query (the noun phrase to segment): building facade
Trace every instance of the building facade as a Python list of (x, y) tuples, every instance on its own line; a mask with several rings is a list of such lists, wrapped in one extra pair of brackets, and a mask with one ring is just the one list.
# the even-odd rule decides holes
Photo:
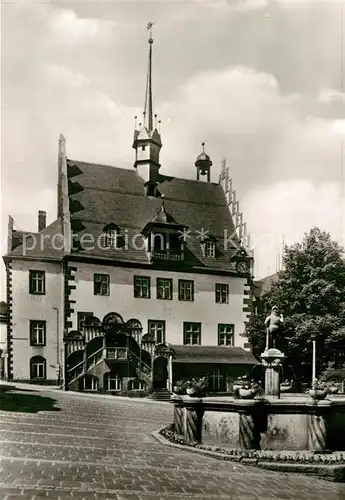
[(7, 314), (8, 310), (7, 305), (3, 300), (0, 303), (0, 379), (6, 379), (7, 375)]
[(251, 311), (253, 258), (245, 241), (246, 228), (225, 162), (218, 183), (211, 182), (212, 161), (203, 148), (195, 163), (196, 181), (165, 175), (161, 172), (160, 153), (162, 142), (156, 118), (153, 114), (151, 76), (153, 39), (149, 38), (149, 64), (143, 122), (135, 125), (133, 145), (135, 152), (134, 168), (130, 170), (72, 160), (66, 155), (66, 139), (60, 135), (58, 157), (57, 219), (46, 227), (46, 212), (38, 212), (38, 232), (29, 234), (15, 231), (10, 216), (8, 232), (8, 251), (4, 259), (7, 271), (7, 299), (9, 310), (7, 329), (8, 375), (9, 379), (63, 384), (66, 389), (107, 391), (117, 393), (171, 388), (178, 379), (195, 374), (208, 376), (211, 390), (228, 391), (230, 380), (256, 363), (242, 334)]

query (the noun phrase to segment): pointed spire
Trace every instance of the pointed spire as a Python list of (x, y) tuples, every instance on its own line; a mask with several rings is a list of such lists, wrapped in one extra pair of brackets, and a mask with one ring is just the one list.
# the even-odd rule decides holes
[(153, 110), (152, 87), (152, 49), (153, 43), (152, 32), (152, 28), (155, 23), (149, 22), (146, 29), (150, 30), (150, 38), (148, 39), (149, 45), (149, 53), (148, 66), (147, 77), (145, 98), (144, 115), (144, 124), (149, 132), (153, 130)]

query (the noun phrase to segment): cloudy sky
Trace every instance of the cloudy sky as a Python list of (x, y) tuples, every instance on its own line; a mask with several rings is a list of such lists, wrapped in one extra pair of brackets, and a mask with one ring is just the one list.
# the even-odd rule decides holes
[(204, 140), (213, 161), (213, 181), (217, 181), (222, 157), (227, 159), (237, 194), (256, 252), (256, 277), (275, 272), (277, 251), (284, 236), (286, 243), (292, 243), (316, 224), (342, 243), (345, 230), (344, 171), (341, 142), (345, 140), (344, 47), (345, 5), (340, 1), (237, 0), (136, 2), (102, 1), (61, 2), (5, 1), (2, 5), (2, 253), (5, 253), (7, 216), (11, 212), (17, 228), (35, 231), (37, 210), (47, 210), (49, 223), (56, 217), (57, 143), (60, 132), (67, 137), (67, 153), (70, 158), (132, 168), (134, 153), (131, 147), (134, 116), (142, 112), (147, 62), (147, 21), (156, 21), (154, 52), (154, 110), (160, 115), (163, 143), (161, 172), (195, 179), (194, 162)]

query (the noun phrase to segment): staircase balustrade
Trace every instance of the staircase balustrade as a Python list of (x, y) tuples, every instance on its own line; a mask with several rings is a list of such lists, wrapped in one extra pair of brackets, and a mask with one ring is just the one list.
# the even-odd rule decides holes
[(68, 369), (69, 384), (82, 375), (85, 374), (102, 359), (115, 360), (127, 360), (135, 367), (137, 376), (150, 383), (151, 381), (152, 368), (131, 351), (126, 348), (107, 348), (105, 349), (102, 347), (88, 356), (86, 359), (81, 361), (73, 367)]
[(106, 358), (109, 359), (127, 360), (128, 354), (128, 349), (126, 348), (107, 348), (106, 351)]

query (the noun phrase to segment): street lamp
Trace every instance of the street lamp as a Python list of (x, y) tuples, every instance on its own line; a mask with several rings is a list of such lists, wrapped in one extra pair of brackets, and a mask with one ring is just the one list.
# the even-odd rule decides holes
[(56, 369), (55, 367), (57, 381), (57, 385), (60, 385), (61, 370), (60, 365), (60, 341), (59, 334), (60, 336), (59, 325), (59, 309), (56, 307), (54, 305), (52, 309), (56, 311), (56, 362)]
[(311, 334), (312, 344), (312, 386), (314, 386), (316, 379), (316, 333), (314, 330)]

